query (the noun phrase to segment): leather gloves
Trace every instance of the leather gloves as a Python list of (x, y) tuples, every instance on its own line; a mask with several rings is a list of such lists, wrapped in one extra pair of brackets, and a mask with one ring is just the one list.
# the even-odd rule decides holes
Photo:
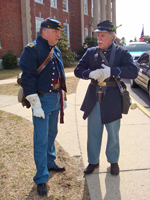
[(99, 70), (101, 70), (101, 76), (102, 77), (98, 78), (98, 80), (100, 83), (104, 81), (105, 79), (109, 78), (111, 74), (110, 75), (111, 72), (110, 67), (105, 65), (105, 64), (100, 65), (104, 68)]
[(43, 117), (41, 118), (45, 119), (45, 115), (43, 109), (41, 107), (41, 103), (39, 98), (37, 94), (33, 94), (26, 96), (26, 99), (30, 102), (31, 106), (31, 107), (33, 110), (33, 115), (37, 117)]

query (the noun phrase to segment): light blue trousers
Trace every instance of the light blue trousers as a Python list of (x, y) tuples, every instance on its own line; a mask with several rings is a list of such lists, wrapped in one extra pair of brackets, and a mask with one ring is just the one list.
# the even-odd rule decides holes
[[(100, 154), (101, 146), (103, 131), (104, 126), (101, 121), (100, 106), (99, 102), (98, 101), (90, 114), (88, 118), (88, 139), (87, 144), (88, 162), (91, 164), (95, 164), (99, 163), (99, 158)], [(108, 135), (107, 140), (107, 144), (106, 151), (107, 161), (110, 163), (116, 163), (118, 162), (120, 150), (119, 149), (119, 135), (120, 123), (120, 119), (116, 120), (116, 121), (106, 124), (105, 125)]]
[(34, 158), (37, 170), (37, 172), (33, 179), (36, 184), (45, 183), (46, 183), (49, 177), (49, 174), (48, 169), (56, 166), (55, 160), (56, 158), (56, 154), (54, 142), (58, 131), (57, 125), (58, 123), (58, 116), (60, 108), (60, 94), (58, 93), (45, 93), (42, 98), (41, 96), (40, 98), (41, 104), (45, 114), (45, 119), (33, 116), (34, 134)]

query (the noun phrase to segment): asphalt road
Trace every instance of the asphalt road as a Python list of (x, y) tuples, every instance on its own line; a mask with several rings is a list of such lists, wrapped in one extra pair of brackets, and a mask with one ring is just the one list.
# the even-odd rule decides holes
[(134, 99), (143, 107), (149, 112), (150, 112), (150, 101), (148, 95), (148, 93), (141, 88), (139, 87), (135, 88), (131, 88), (130, 84), (130, 80), (126, 79), (123, 79), (123, 80), (126, 84), (131, 97)]

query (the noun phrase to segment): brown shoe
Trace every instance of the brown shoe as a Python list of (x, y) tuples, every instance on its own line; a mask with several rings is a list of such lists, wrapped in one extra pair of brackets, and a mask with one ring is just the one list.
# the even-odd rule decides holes
[(84, 171), (85, 174), (89, 174), (93, 172), (95, 168), (98, 168), (99, 167), (99, 163), (95, 164), (89, 164)]
[(118, 163), (111, 163), (111, 170), (110, 171), (112, 175), (118, 175), (119, 173), (119, 167)]

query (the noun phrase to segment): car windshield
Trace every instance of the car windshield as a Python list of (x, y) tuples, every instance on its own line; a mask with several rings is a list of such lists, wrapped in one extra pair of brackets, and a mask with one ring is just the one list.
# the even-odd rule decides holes
[(131, 45), (126, 45), (125, 48), (126, 49), (130, 52), (135, 52), (142, 51), (146, 51), (150, 50), (150, 45), (146, 44), (129, 44)]

